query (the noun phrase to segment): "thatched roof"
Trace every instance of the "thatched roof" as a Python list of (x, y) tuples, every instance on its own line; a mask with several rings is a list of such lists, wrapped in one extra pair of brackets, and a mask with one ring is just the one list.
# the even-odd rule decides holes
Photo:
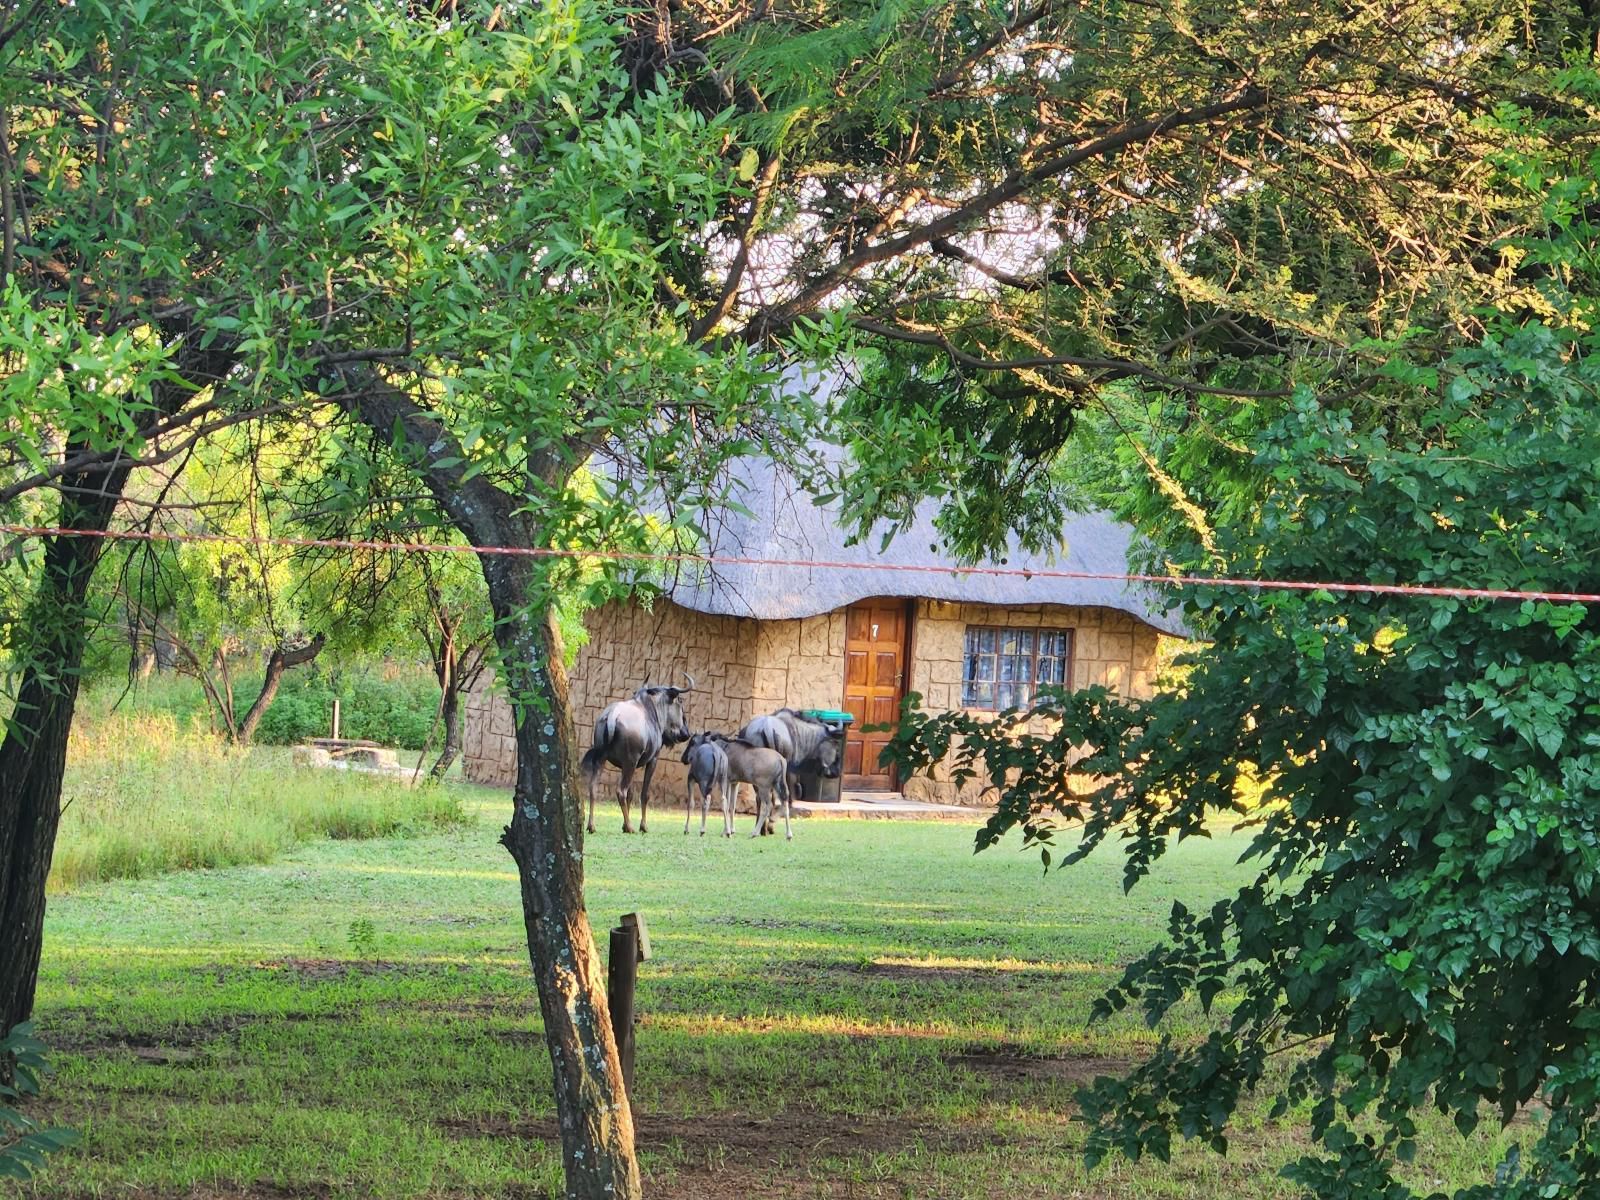
[[(702, 550), (713, 557), (845, 562), (849, 567), (718, 564), (680, 571), (666, 588), (675, 603), (702, 613), (786, 620), (825, 613), (869, 597), (914, 597), (999, 605), (1049, 604), (1106, 607), (1125, 612), (1167, 633), (1189, 636), (1181, 620), (1152, 588), (1120, 581), (964, 573), (937, 549), (943, 543), (933, 524), (938, 502), (928, 501), (919, 507), (912, 527), (898, 535), (880, 552), (881, 535), (848, 546), (833, 504), (818, 506), (797, 483), (767, 460), (747, 457), (735, 463), (739, 499), (750, 515), (727, 511)], [(1127, 572), (1131, 528), (1097, 512), (1072, 517), (1062, 529), (1063, 549), (1052, 558), (1027, 552), (1013, 542), (1005, 557), (1005, 570), (1084, 572), (1117, 575)], [(897, 565), (948, 565), (949, 572), (911, 572), (892, 569)]]

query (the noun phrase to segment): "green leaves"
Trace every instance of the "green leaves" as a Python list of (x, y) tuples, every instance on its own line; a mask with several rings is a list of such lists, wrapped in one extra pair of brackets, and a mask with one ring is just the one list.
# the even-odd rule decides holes
[[(1240, 1091), (1265, 1082), (1273, 1048), (1306, 1041), (1289, 1074), (1287, 1101), (1315, 1100), (1313, 1128), (1324, 1152), (1296, 1164), (1289, 1176), (1321, 1196), (1410, 1196), (1390, 1170), (1412, 1153), (1410, 1110), (1431, 1101), (1470, 1131), (1487, 1105), (1506, 1118), (1537, 1095), (1557, 1114), (1518, 1169), (1481, 1196), (1533, 1197), (1558, 1180), (1600, 1180), (1589, 1139), (1600, 1135), (1600, 1024), (1593, 1019), (1593, 989), (1600, 984), (1600, 702), (1600, 610), (1586, 605), (1310, 592), (1272, 595), (1221, 586), (1177, 597), (1208, 620), (1213, 643), (1188, 655), (1181, 687), (1143, 702), (1096, 693), (1044, 697), (1031, 712), (988, 721), (957, 714), (907, 716), (895, 754), (905, 767), (927, 766), (947, 753), (956, 770), (999, 781), (999, 812), (977, 839), (987, 847), (1014, 829), (1068, 865), (1119, 837), (1132, 886), (1172, 844), (1218, 820), (1250, 819), (1258, 879), (1207, 914), (1175, 906), (1167, 941), (1127, 969), (1096, 1015), (1137, 1004), (1152, 1023), (1189, 996), (1219, 1015), (1220, 1029), (1201, 1047), (1168, 1047), (1127, 1080), (1088, 1089), (1089, 1153), (1164, 1153), (1172, 1131), (1217, 1145)], [(1255, 448), (1265, 483), (1254, 522), (1216, 531), (1223, 572), (1244, 576), (1592, 591), (1600, 522), (1600, 370), (1536, 326), (1497, 333), (1450, 365), (1471, 382), (1420, 415), (1415, 435), (1359, 428), (1347, 415), (1299, 402), (1268, 427)], [(1252, 812), (1238, 790), (1242, 770), (1268, 781), (1266, 805)], [(1340, 1122), (1371, 1113), (1380, 1132), (1366, 1142)], [(1082, 822), (1074, 842), (1061, 828)]]
[(31, 1023), (23, 1022), (12, 1028), (0, 1042), (0, 1057), (9, 1056), (13, 1064), (15, 1084), (0, 1083), (0, 1177), (26, 1181), (43, 1169), (47, 1156), (77, 1144), (79, 1139), (75, 1131), (65, 1128), (49, 1128), (13, 1107), (12, 1103), (25, 1097), (38, 1095), (41, 1077), (47, 1072), (43, 1044), (33, 1037)]

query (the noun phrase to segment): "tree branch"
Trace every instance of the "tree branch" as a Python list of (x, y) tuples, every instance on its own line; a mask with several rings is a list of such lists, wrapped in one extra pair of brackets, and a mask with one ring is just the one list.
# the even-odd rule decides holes
[[(302, 406), (292, 403), (280, 403), (230, 414), (208, 422), (203, 422), (181, 441), (156, 453), (135, 457), (118, 448), (76, 455), (32, 476), (0, 489), (0, 504), (36, 489), (50, 485), (62, 477), (113, 465), (135, 468), (159, 465), (177, 457), (206, 436), (240, 423), (292, 411)], [(218, 403), (209, 401), (190, 409), (162, 417), (160, 421), (139, 432), (138, 436), (148, 441), (193, 425), (196, 420), (218, 409)]]
[(1048, 14), (1052, 7), (1051, 0), (1044, 0), (1040, 4), (1023, 12), (1014, 20), (980, 43), (952, 69), (931, 82), (925, 94), (930, 98), (959, 82), (981, 59), (1007, 39), (1014, 36), (1038, 22)]
[(732, 305), (748, 264), (752, 239), (760, 213), (764, 207), (779, 174), (781, 159), (775, 154), (764, 165), (748, 208), (741, 218), (738, 233), (739, 245), (728, 271), (719, 299), (692, 324), (688, 335), (691, 341), (699, 342), (726, 316)]
[(1063, 385), (1072, 390), (1083, 391), (1096, 384), (1122, 378), (1139, 378), (1179, 392), (1228, 396), (1252, 399), (1281, 398), (1292, 394), (1291, 389), (1252, 390), (1205, 384), (1199, 381), (1167, 375), (1134, 360), (1060, 355), (1038, 355), (1012, 359), (989, 359), (961, 350), (942, 331), (914, 329), (891, 325), (866, 318), (855, 318), (851, 324), (863, 331), (894, 340), (937, 347), (959, 366), (983, 372), (1001, 372), (1053, 368), (1070, 368), (1097, 373), (1095, 378), (1067, 380)]
[(779, 334), (820, 305), (840, 287), (868, 267), (896, 258), (909, 250), (945, 236), (1027, 192), (1031, 188), (1090, 159), (1112, 155), (1132, 145), (1148, 142), (1174, 129), (1209, 122), (1222, 117), (1264, 109), (1272, 98), (1266, 90), (1252, 85), (1227, 98), (1208, 105), (1168, 113), (1160, 117), (1120, 126), (1101, 136), (1031, 167), (1011, 173), (1005, 180), (944, 215), (888, 240), (857, 250), (817, 276), (795, 296), (756, 313), (736, 336), (747, 342), (759, 343)]
[(402, 390), (369, 367), (338, 364), (323, 395), (380, 434), (389, 435), (419, 460), (414, 464), (437, 502), (474, 545), (522, 544), (525, 534), (506, 494), (481, 476), (469, 476), (465, 467), (466, 455), (458, 441)]

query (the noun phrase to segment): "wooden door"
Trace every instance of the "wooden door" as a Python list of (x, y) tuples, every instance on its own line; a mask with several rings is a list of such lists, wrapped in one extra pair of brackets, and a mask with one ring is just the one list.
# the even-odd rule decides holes
[(846, 740), (843, 779), (845, 788), (861, 790), (895, 790), (898, 781), (892, 768), (879, 766), (878, 758), (890, 735), (884, 732), (860, 733), (863, 726), (891, 724), (897, 720), (909, 658), (910, 603), (902, 600), (877, 600), (858, 603), (847, 610), (843, 708), (856, 718)]

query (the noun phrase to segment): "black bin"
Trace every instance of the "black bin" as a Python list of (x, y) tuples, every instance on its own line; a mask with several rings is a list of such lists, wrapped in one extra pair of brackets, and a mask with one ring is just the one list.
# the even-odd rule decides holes
[[(827, 779), (814, 767), (796, 769), (795, 775), (798, 781), (800, 794), (795, 799), (815, 803), (840, 803), (842, 776)], [(854, 719), (853, 714), (837, 710), (809, 709), (803, 711), (803, 715), (819, 720), (828, 727), (831, 736), (840, 743), (841, 761), (844, 741), (849, 727)]]

